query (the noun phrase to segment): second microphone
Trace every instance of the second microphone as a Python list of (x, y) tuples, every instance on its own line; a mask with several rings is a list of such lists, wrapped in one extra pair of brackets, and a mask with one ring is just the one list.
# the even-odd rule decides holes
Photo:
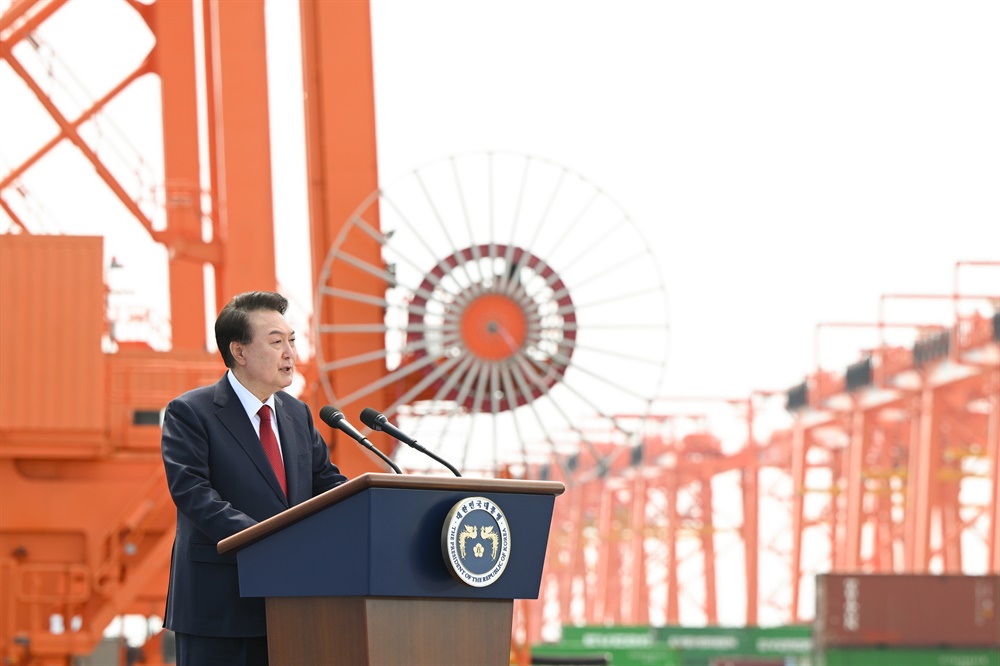
[(349, 423), (343, 413), (331, 406), (328, 405), (321, 408), (319, 415), (321, 420), (329, 426), (342, 431), (367, 449), (373, 452), (395, 471), (398, 475), (402, 473), (399, 467), (387, 456), (380, 451), (355, 428)]

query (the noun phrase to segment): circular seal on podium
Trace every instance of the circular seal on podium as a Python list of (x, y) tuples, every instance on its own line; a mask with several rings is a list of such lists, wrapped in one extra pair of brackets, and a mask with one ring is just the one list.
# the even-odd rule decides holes
[(449, 572), (462, 583), (475, 587), (485, 587), (494, 583), (503, 573), (509, 561), (511, 550), (510, 528), (505, 515), (498, 505), (485, 497), (476, 496), (462, 499), (453, 506), (446, 517), (442, 530), (442, 553)]

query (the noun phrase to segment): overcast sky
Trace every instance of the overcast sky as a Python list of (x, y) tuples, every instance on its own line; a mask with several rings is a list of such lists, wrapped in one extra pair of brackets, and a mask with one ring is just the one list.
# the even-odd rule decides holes
[[(542, 0), (495, 3), (374, 0), (372, 7), (380, 178), (386, 183), (440, 156), (485, 150), (516, 151), (558, 162), (600, 186), (628, 212), (657, 254), (668, 293), (671, 343), (665, 395), (744, 395), (755, 389), (786, 389), (814, 368), (819, 322), (876, 322), (881, 294), (950, 294), (956, 261), (1000, 259), (1000, 4), (993, 2), (836, 1), (691, 2)], [(840, 369), (878, 341), (873, 329), (833, 329), (823, 324), (818, 335), (821, 363)], [(949, 323), (950, 307), (938, 301), (888, 300), (886, 320)], [(959, 290), (969, 293), (1000, 293), (1000, 269), (961, 269)]]

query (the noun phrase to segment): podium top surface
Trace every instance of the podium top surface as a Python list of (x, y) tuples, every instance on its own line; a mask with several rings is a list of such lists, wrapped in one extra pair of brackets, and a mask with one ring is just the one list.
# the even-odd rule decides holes
[(261, 539), (326, 507), (371, 488), (393, 488), (417, 490), (445, 490), (471, 492), (495, 492), (542, 495), (558, 495), (564, 493), (565, 485), (557, 481), (548, 481), (407, 475), (380, 473), (366, 473), (324, 493), (308, 500), (219, 542), (217, 549), (220, 554), (237, 551)]

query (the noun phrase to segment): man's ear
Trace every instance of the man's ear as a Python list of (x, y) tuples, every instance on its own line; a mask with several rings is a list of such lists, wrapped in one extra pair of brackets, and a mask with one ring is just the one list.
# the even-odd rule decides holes
[(230, 351), (237, 365), (245, 365), (246, 363), (245, 350), (243, 345), (237, 341), (230, 341)]

